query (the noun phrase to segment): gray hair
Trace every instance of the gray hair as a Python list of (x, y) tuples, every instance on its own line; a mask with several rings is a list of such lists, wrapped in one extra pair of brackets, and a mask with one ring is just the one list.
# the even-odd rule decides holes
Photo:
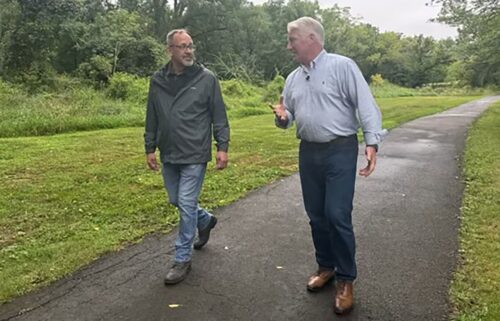
[(322, 46), (324, 45), (324, 29), (321, 23), (315, 19), (306, 16), (298, 19), (287, 24), (287, 31), (290, 32), (296, 30), (303, 33), (310, 33), (314, 34)]
[(174, 35), (180, 33), (185, 33), (189, 35), (188, 31), (185, 29), (173, 29), (167, 34), (166, 39), (166, 44), (170, 46), (173, 40)]

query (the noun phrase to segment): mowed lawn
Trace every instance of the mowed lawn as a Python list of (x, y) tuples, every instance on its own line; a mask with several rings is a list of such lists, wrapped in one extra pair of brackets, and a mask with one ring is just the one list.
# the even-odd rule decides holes
[(462, 205), (460, 237), (460, 255), (459, 266), (452, 283), (451, 294), (454, 310), (453, 319), (461, 321), (495, 321), (500, 320), (500, 168), (498, 164), (500, 157), (500, 103), (496, 103), (490, 107), (474, 125), (469, 134), (466, 146), (464, 176), (466, 187)]
[[(167, 203), (161, 175), (146, 169), (143, 148), (143, 128), (136, 127), (72, 133), (41, 137), (1, 138), (0, 144), (0, 303), (57, 279), (92, 261), (105, 252), (116, 250), (139, 240), (146, 234), (157, 231), (168, 232), (177, 222), (176, 210)], [(273, 114), (268, 114), (231, 120), (230, 164), (228, 170), (216, 171), (210, 163), (200, 203), (211, 209), (231, 203), (255, 188), (297, 171), (297, 142), (294, 129), (281, 130), (274, 127)], [(391, 128), (409, 120), (453, 107), (479, 97), (406, 97), (378, 99), (384, 116), (384, 128)]]

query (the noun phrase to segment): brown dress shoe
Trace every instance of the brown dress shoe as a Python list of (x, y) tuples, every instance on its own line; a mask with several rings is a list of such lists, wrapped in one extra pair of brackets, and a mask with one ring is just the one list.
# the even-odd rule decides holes
[(312, 292), (316, 292), (323, 288), (323, 287), (331, 281), (332, 281), (335, 274), (334, 270), (320, 268), (317, 272), (310, 277), (307, 284), (307, 290)]
[(337, 314), (344, 314), (352, 310), (353, 306), (353, 286), (352, 282), (346, 281), (337, 281), (336, 288), (336, 293), (334, 301), (334, 312)]

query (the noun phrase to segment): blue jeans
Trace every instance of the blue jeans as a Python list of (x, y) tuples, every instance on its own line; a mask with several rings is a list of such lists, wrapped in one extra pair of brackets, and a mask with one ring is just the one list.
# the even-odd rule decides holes
[(206, 170), (207, 163), (197, 164), (179, 164), (163, 163), (163, 172), (164, 184), (167, 191), (170, 203), (179, 208), (180, 220), (178, 234), (175, 243), (175, 262), (186, 262), (191, 260), (192, 252), (192, 246), (196, 233), (197, 228), (203, 229), (208, 226), (211, 214), (198, 206), (198, 198), (200, 194)]
[(316, 261), (320, 266), (336, 270), (336, 278), (351, 281), (355, 279), (357, 275), (355, 259), (355, 240), (351, 218), (355, 185), (358, 148), (358, 143), (356, 135), (345, 137), (340, 137), (328, 143), (312, 143), (301, 141), (299, 152), (299, 169), (305, 209), (309, 217), (313, 241), (316, 253)]

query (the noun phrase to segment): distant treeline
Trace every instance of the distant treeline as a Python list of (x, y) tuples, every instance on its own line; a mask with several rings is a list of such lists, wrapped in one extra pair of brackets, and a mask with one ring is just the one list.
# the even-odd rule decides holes
[(325, 28), (325, 46), (328, 51), (348, 56), (356, 60), (367, 80), (378, 74), (395, 84), (408, 87), (418, 87), (428, 83), (455, 82), (465, 85), (479, 86), (500, 84), (500, 18), (497, 0), (436, 0), (429, 4), (440, 3), (444, 6), (439, 20), (459, 27), (459, 39), (438, 40), (420, 35), (409, 37), (393, 32), (381, 32), (374, 26), (360, 22), (351, 16), (348, 9), (336, 6), (321, 9), (317, 2), (298, 0), (270, 0), (262, 5), (256, 5), (244, 0), (0, 0), (0, 74), (4, 80), (21, 83), (35, 89), (49, 87), (57, 74), (66, 74), (90, 80), (96, 84), (106, 84), (115, 72), (124, 72), (141, 76), (148, 76), (166, 61), (164, 46), (166, 33), (172, 28), (187, 28), (191, 33), (197, 46), (197, 60), (215, 70), (224, 79), (236, 78), (254, 82), (273, 79), (276, 74), (287, 75), (295, 66), (286, 48), (286, 26), (289, 21), (305, 15), (315, 17), (322, 21)]

